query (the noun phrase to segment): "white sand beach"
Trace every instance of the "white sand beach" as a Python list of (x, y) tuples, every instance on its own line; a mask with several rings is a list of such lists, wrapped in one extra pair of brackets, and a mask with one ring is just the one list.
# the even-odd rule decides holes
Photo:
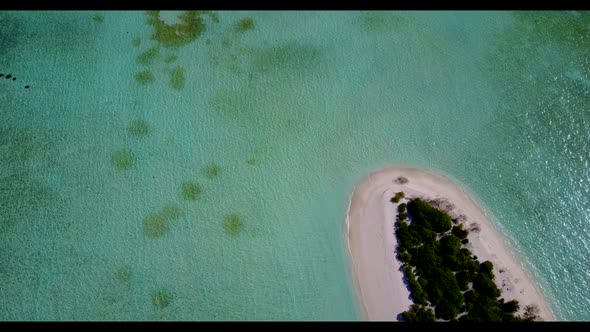
[[(555, 320), (555, 316), (529, 274), (523, 267), (518, 259), (482, 209), (460, 186), (445, 176), (419, 169), (403, 167), (387, 167), (372, 173), (358, 183), (352, 194), (346, 220), (348, 243), (353, 275), (356, 289), (365, 319), (372, 321), (396, 321), (398, 314), (408, 309), (412, 302), (409, 298), (409, 292), (403, 282), (403, 274), (399, 270), (401, 265), (394, 255), (397, 243), (394, 232), (394, 225), (397, 205), (389, 202), (396, 192), (403, 191), (407, 197), (421, 197), (425, 199), (444, 199), (454, 207), (448, 213), (455, 217), (465, 215), (464, 220), (460, 221), (466, 229), (479, 228), (470, 231), (467, 246), (481, 262), (488, 260), (494, 264), (495, 279), (505, 301), (518, 300), (521, 306), (520, 315), (526, 305), (535, 305), (539, 308), (538, 316), (545, 321)], [(397, 177), (404, 177), (409, 181), (404, 184), (396, 183)]]

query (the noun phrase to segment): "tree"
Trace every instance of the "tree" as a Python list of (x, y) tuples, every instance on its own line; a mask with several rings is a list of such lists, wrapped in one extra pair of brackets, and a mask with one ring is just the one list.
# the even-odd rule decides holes
[(394, 197), (390, 200), (392, 201), (390, 202), (397, 203), (401, 200), (399, 199), (405, 198), (405, 193), (403, 192), (400, 192), (396, 193)]
[(410, 232), (415, 238), (419, 239), (420, 243), (431, 243), (435, 241), (436, 239), (436, 233), (426, 228), (420, 226), (414, 223), (413, 223), (409, 225)]
[(454, 275), (457, 280), (458, 285), (462, 292), (468, 289), (468, 286), (471, 281), (470, 275), (469, 273), (465, 271), (461, 271)]
[(410, 262), (411, 260), (411, 256), (408, 252), (404, 250), (404, 251), (398, 254), (398, 260), (400, 260), (402, 262)]
[(517, 300), (513, 300), (505, 303), (501, 303), (500, 306), (505, 313), (514, 313), (518, 311), (520, 307), (520, 306)]
[(443, 298), (439, 302), (435, 307), (435, 313), (436, 317), (441, 319), (448, 320), (454, 319), (458, 314), (459, 313), (459, 309), (455, 306)]
[(460, 271), (459, 266), (456, 255), (444, 253), (442, 257), (442, 265), (446, 268), (450, 269), (452, 271)]
[(405, 222), (400, 222), (396, 231), (396, 236), (398, 240), (400, 251), (407, 250), (419, 244), (421, 242), (417, 239), (410, 233), (409, 229), (409, 225)]
[(398, 221), (402, 221), (407, 219), (407, 217), (408, 217), (406, 213), (398, 213), (397, 218)]
[[(423, 271), (427, 274), (431, 274), (428, 271), (436, 267), (441, 265), (442, 260), (438, 252), (438, 248), (433, 244), (426, 244), (418, 248), (418, 253), (415, 264), (418, 270)], [(437, 278), (436, 276), (433, 277)]]
[(461, 224), (457, 226), (453, 226), (451, 231), (453, 235), (454, 235), (460, 239), (466, 239), (469, 233), (468, 231), (463, 229), (463, 224)]
[(440, 239), (441, 247), (441, 252), (446, 254), (453, 255), (453, 256), (457, 255), (459, 251), (461, 248), (461, 241), (457, 236), (450, 234), (452, 235), (447, 235), (443, 237)]
[(500, 291), (495, 284), (489, 277), (486, 273), (478, 273), (475, 278), (473, 284), (473, 288), (477, 290), (480, 294), (486, 297), (494, 299), (500, 296)]
[(417, 305), (413, 303), (410, 307), (410, 310), (406, 311), (401, 314), (403, 321), (408, 322), (435, 322), (435, 316), (431, 309), (428, 309), (422, 306)]
[(399, 205), (397, 209), (398, 213), (405, 213), (406, 211), (407, 204), (406, 203), (403, 203), (399, 204)]
[(460, 249), (457, 255), (457, 259), (458, 269), (472, 272), (476, 272), (478, 270), (479, 266), (476, 262), (471, 255), (471, 254), (468, 249), (464, 248)]
[(417, 281), (411, 267), (405, 263), (402, 268), (410, 289), (411, 295), (415, 303), (425, 305), (427, 300), (427, 295), (424, 291), (421, 286)]
[(412, 221), (424, 227), (429, 228), (438, 233), (443, 233), (451, 229), (452, 225), (451, 217), (445, 212), (434, 208), (426, 202), (418, 198), (417, 198), (410, 201), (407, 206), (408, 214), (412, 217)]
[(472, 289), (471, 289), (464, 294), (465, 303), (467, 311), (471, 312), (473, 309), (478, 303), (479, 294), (476, 290)]
[(479, 265), (479, 273), (483, 273), (487, 275), (488, 275), (489, 278), (493, 280), (494, 279), (493, 268), (493, 264), (489, 261), (485, 261)]
[(442, 233), (449, 231), (451, 229), (452, 225), (451, 219), (449, 215), (444, 212), (436, 210), (435, 210), (431, 219), (429, 220), (432, 227), (432, 228), (435, 232)]
[(526, 321), (533, 321), (537, 319), (539, 310), (538, 307), (537, 307), (533, 305), (529, 305), (525, 306), (525, 311), (521, 319), (521, 320)]

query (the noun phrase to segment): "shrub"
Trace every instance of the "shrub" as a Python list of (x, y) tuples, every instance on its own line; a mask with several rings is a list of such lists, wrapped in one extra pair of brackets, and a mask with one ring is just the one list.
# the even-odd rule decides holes
[(485, 296), (489, 298), (493, 298), (494, 299), (500, 296), (500, 291), (495, 284), (489, 277), (486, 273), (478, 273), (475, 278), (473, 284), (473, 288), (477, 290), (480, 294)]
[(464, 271), (463, 271), (456, 273), (455, 277), (457, 280), (458, 285), (462, 292), (468, 289), (468, 285), (471, 281), (469, 273)]
[(403, 321), (408, 322), (435, 322), (435, 316), (431, 309), (428, 309), (422, 306), (411, 304), (410, 310), (406, 311), (401, 314)]
[(456, 317), (459, 312), (459, 309), (445, 299), (443, 298), (435, 307), (435, 313), (436, 317), (442, 319), (446, 320), (450, 320)]
[(479, 293), (474, 289), (471, 289), (464, 294), (464, 297), (466, 308), (468, 312), (472, 311), (474, 307), (478, 304)]
[(494, 279), (493, 270), (493, 264), (489, 261), (485, 261), (479, 265), (479, 272), (482, 273), (486, 274), (489, 278), (493, 280)]
[(473, 259), (468, 249), (464, 248), (463, 248), (461, 249), (460, 249), (456, 257), (457, 257), (457, 261), (458, 267), (459, 270), (463, 270), (471, 272), (475, 272), (479, 269), (479, 264)]
[(508, 302), (500, 304), (500, 306), (505, 313), (513, 313), (518, 311), (520, 307), (520, 306), (517, 300), (513, 300)]
[(445, 212), (434, 208), (424, 201), (418, 198), (410, 201), (407, 205), (408, 214), (411, 216), (413, 222), (415, 222), (423, 227), (426, 227), (438, 233), (443, 233), (451, 229), (452, 225), (450, 216)]
[(396, 231), (396, 235), (401, 251), (408, 250), (416, 245), (420, 244), (420, 240), (414, 234), (410, 232), (408, 224), (404, 222), (400, 222)]
[(405, 198), (405, 193), (403, 192), (397, 192), (393, 198), (392, 196), (391, 202), (396, 203), (398, 203), (401, 199)]
[(413, 272), (409, 265), (404, 264), (403, 271), (406, 278), (408, 282), (411, 294), (414, 301), (416, 303), (424, 305), (426, 304), (427, 296), (423, 289), (417, 281)]
[(411, 259), (411, 255), (406, 251), (404, 251), (398, 255), (398, 259), (402, 262), (409, 262)]
[(445, 254), (452, 255), (457, 255), (462, 246), (461, 243), (460, 239), (454, 235), (450, 234), (452, 235), (447, 235), (443, 237), (440, 239), (441, 247), (441, 252)]
[(421, 270), (428, 271), (441, 265), (442, 261), (441, 256), (439, 255), (437, 247), (433, 244), (426, 244), (419, 248), (418, 249), (418, 254), (416, 258), (416, 267)]
[(451, 231), (453, 235), (454, 235), (460, 239), (466, 239), (469, 233), (468, 231), (463, 229), (463, 225), (461, 224), (457, 226), (453, 226)]
[(406, 211), (407, 204), (406, 203), (402, 203), (398, 205), (397, 211), (400, 213), (405, 213)]
[(539, 309), (535, 306), (531, 305), (527, 305), (526, 307), (525, 305), (525, 311), (521, 319), (521, 320), (528, 321), (533, 321), (537, 319), (538, 317), (538, 313)]

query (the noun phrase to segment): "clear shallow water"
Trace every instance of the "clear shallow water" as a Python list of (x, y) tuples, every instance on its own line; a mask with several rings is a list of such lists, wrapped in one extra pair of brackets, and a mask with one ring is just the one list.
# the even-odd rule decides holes
[[(443, 12), (377, 13), (343, 12), (218, 12), (217, 20), (203, 15), (207, 29), (193, 41), (174, 50), (161, 46), (141, 56), (159, 43), (149, 38), (154, 30), (144, 12), (0, 12), (0, 73), (16, 75), (17, 81), (0, 79), (0, 320), (360, 320), (351, 284), (342, 233), (348, 198), (356, 182), (370, 171), (386, 164), (407, 164), (443, 171), (465, 184), (494, 216), (498, 228), (507, 236), (545, 292), (559, 320), (590, 320), (589, 262), (590, 180), (588, 171), (590, 119), (589, 114), (588, 17), (578, 13)], [(202, 189), (197, 201), (185, 200), (181, 191), (187, 180)], [(239, 33), (236, 21), (251, 16), (254, 28)], [(203, 170), (217, 164), (218, 174), (209, 179)], [(145, 221), (154, 229), (162, 236), (149, 236), (144, 229)], [(174, 14), (164, 13), (165, 22), (178, 22)], [(137, 120), (146, 125), (128, 129)]]

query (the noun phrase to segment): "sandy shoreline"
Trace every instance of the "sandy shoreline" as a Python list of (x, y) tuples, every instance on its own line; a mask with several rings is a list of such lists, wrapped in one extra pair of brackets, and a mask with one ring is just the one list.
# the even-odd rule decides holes
[[(463, 223), (466, 230), (476, 225), (479, 231), (470, 231), (468, 247), (480, 261), (490, 260), (494, 265), (495, 280), (502, 293), (502, 297), (507, 301), (517, 299), (521, 305), (521, 313), (525, 305), (533, 304), (539, 308), (538, 314), (541, 319), (547, 321), (555, 320), (555, 316), (531, 277), (514, 254), (485, 213), (463, 189), (445, 176), (414, 168), (402, 167), (387, 167), (371, 173), (357, 184), (351, 196), (346, 221), (346, 230), (353, 277), (360, 306), (365, 320), (392, 321), (397, 320), (397, 314), (407, 310), (412, 303), (409, 297), (409, 292), (403, 282), (403, 274), (399, 269), (401, 265), (395, 257), (395, 248), (397, 244), (394, 232), (396, 205), (389, 201), (396, 192), (404, 191), (407, 197), (422, 197), (426, 199), (444, 198), (454, 206), (449, 213), (453, 216), (465, 215)], [(401, 176), (407, 178), (408, 182), (403, 185), (393, 181)]]

